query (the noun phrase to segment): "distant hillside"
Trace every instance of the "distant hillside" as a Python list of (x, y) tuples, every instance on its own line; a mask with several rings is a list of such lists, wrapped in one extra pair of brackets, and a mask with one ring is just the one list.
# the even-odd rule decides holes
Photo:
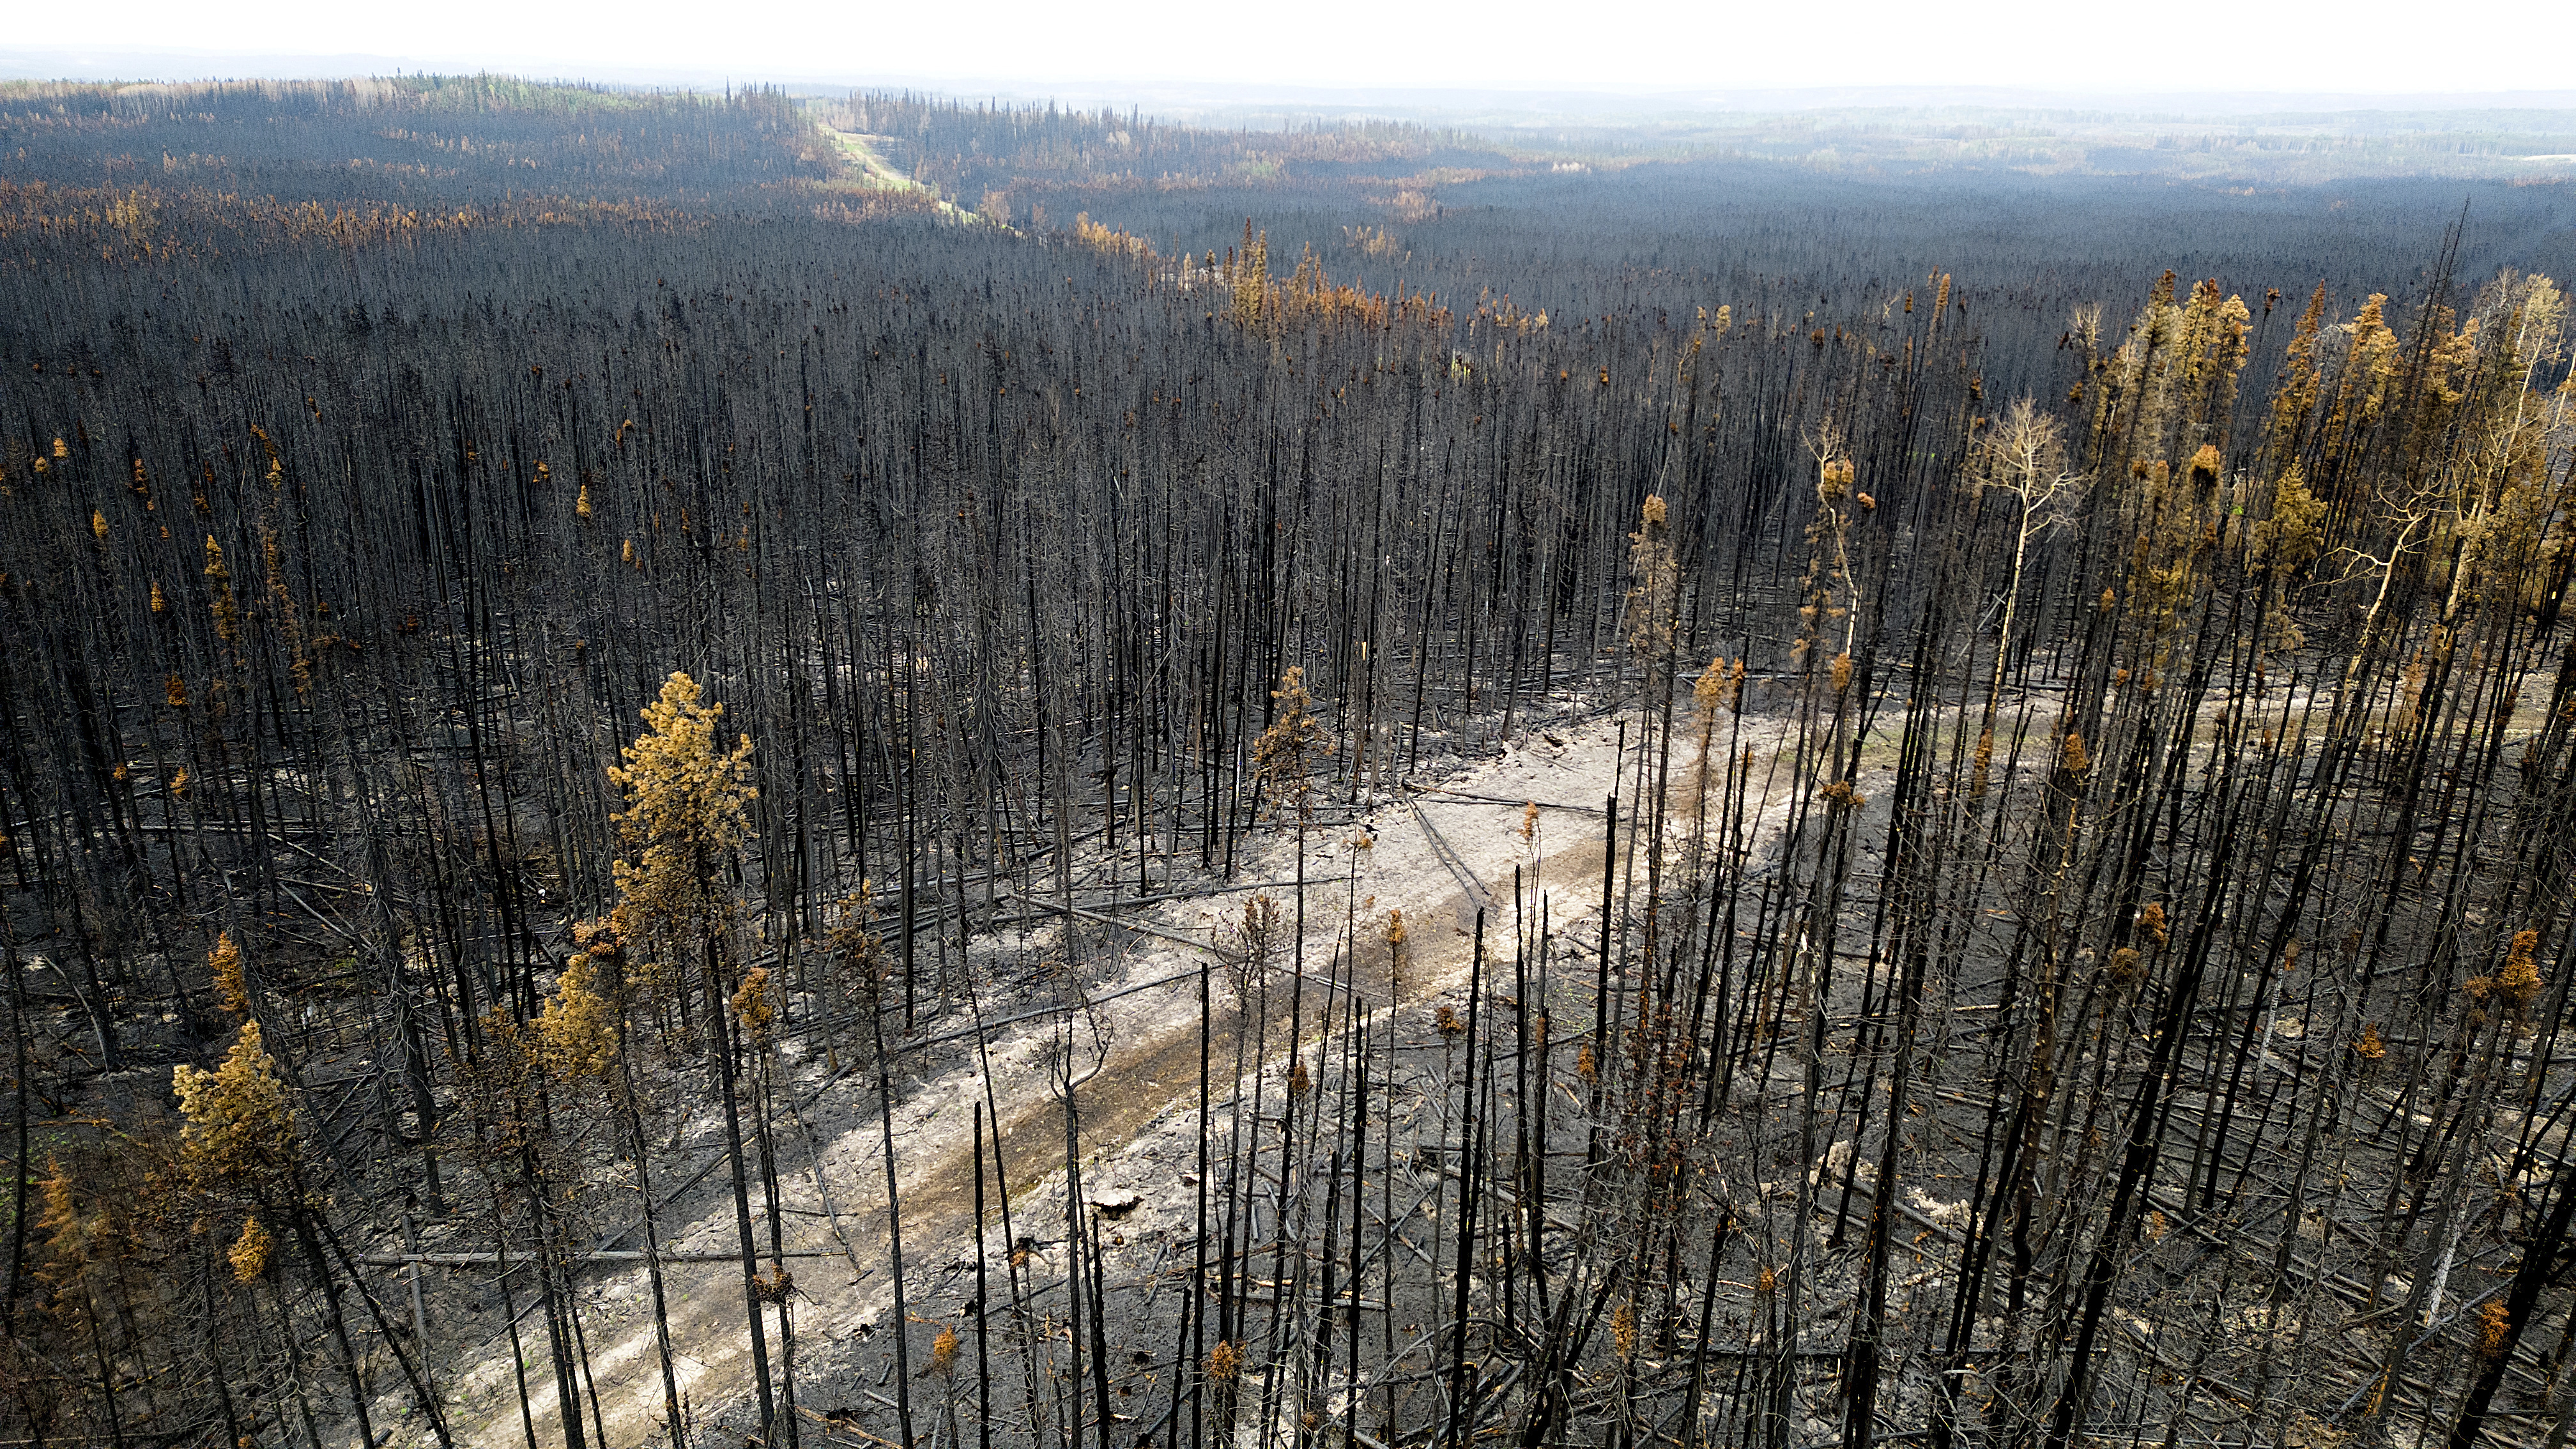
[(0, 83), (0, 153), (11, 157), (6, 178), (19, 185), (211, 188), (286, 201), (329, 201), (351, 196), (415, 205), (554, 195), (597, 201), (705, 202), (829, 177), (837, 165), (796, 103), (775, 91), (745, 90), (722, 96), (544, 84), (482, 75), (327, 81), (269, 81), (118, 85), (40, 82)]

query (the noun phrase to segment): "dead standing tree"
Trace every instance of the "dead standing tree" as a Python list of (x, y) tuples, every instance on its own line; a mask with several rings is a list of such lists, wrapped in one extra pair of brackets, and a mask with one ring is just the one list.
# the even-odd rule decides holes
[(630, 947), (646, 957), (646, 978), (678, 999), (685, 1022), (689, 992), (696, 990), (724, 1114), (760, 1433), (766, 1440), (777, 1418), (762, 1305), (783, 1301), (787, 1276), (781, 1263), (767, 1279), (759, 1272), (740, 1110), (735, 1009), (742, 987), (731, 936), (737, 905), (729, 885), (754, 789), (746, 782), (753, 745), (746, 734), (728, 751), (716, 739), (723, 706), (702, 704), (702, 690), (686, 673), (674, 672), (642, 714), (647, 726), (609, 777), (626, 792), (627, 808), (616, 817), (625, 852), (614, 864), (619, 924)]

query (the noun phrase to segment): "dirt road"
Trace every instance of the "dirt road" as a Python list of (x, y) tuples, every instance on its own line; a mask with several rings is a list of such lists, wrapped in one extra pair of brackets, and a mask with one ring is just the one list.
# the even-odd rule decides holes
[[(1471, 795), (1425, 794), (1421, 817), (1400, 799), (1367, 816), (1375, 841), (1360, 851), (1350, 830), (1309, 842), (1305, 1011), (1310, 1041), (1334, 971), (1380, 1011), (1393, 988), (1398, 1009), (1462, 989), (1472, 952), (1462, 866), (1509, 915), (1512, 867), (1520, 865), (1532, 907), (1544, 892), (1559, 930), (1598, 912), (1604, 844), (1599, 806), (1615, 774), (1616, 726), (1603, 720), (1459, 771), (1440, 784)], [(779, 1125), (789, 1248), (835, 1255), (796, 1261), (800, 1358), (824, 1357), (888, 1319), (892, 1293), (880, 1129), (872, 1090), (857, 1076), (844, 1079), (803, 1115), (811, 1138)], [(1080, 1065), (1099, 1064), (1077, 1088), (1084, 1159), (1108, 1159), (1157, 1125), (1196, 1113), (1200, 1029), (1197, 986), (1187, 978), (1108, 1002), (1076, 1031)], [(971, 1105), (985, 1096), (973, 1053), (937, 1079), (900, 1082), (894, 1115), (908, 1287), (918, 1314), (935, 1284), (973, 1262)], [(1047, 1084), (1054, 1023), (1040, 1020), (995, 1032), (987, 1055), (1015, 1206), (1055, 1193), (1050, 1223), (1024, 1208), (1016, 1225), (1023, 1236), (1060, 1237), (1064, 1113)], [(658, 1441), (663, 1395), (641, 1268), (596, 1275), (584, 1318), (610, 1445)], [(738, 1275), (722, 1263), (667, 1267), (679, 1377), (697, 1415), (736, 1419), (748, 1394), (748, 1340)], [(504, 1350), (451, 1379), (460, 1443), (518, 1437), (516, 1391)], [(1206, 954), (1158, 937), (1109, 931), (1118, 960), (1093, 993), (1189, 972)], [(732, 1208), (719, 1171), (666, 1220), (670, 1249), (723, 1249), (733, 1244)], [(1208, 940), (1245, 897), (1173, 902), (1143, 921)], [(1226, 971), (1211, 972), (1217, 1024), (1214, 1096), (1229, 1095), (1235, 1015)], [(1292, 976), (1284, 946), (1268, 998), (1273, 1062), (1286, 1038)], [(1389, 983), (1384, 921), (1397, 908), (1408, 922), (1408, 962), (1401, 982)], [(1256, 878), (1293, 875), (1294, 847), (1282, 832), (1245, 871)], [(554, 1412), (552, 1375), (528, 1374), (542, 1443)], [(1524, 837), (1524, 808), (1507, 800), (1541, 804), (1538, 826)], [(808, 1166), (817, 1161), (829, 1190), (828, 1211)], [(1094, 1025), (1109, 1039), (1105, 1057), (1094, 1057)], [(1507, 951), (1511, 922), (1488, 923)], [(1272, 891), (1284, 911), (1294, 910), (1287, 891)], [(1435, 847), (1425, 816), (1449, 849)]]

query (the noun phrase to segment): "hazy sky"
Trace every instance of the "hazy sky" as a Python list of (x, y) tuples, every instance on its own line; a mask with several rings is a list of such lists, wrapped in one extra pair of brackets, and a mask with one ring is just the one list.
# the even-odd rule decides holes
[(552, 75), (660, 72), (785, 79), (911, 76), (1053, 81), (1181, 81), (1372, 87), (1514, 89), (1623, 87), (1735, 91), (1863, 85), (1979, 84), (2066, 91), (2466, 91), (2576, 88), (2565, 5), (2554, 0), (2474, 0), (2437, 8), (2372, 0), (2187, 0), (2141, 7), (2021, 0), (1954, 6), (1911, 0), (1726, 0), (1722, 3), (1575, 0), (1571, 3), (1242, 3), (1148, 0), (1143, 3), (747, 0), (642, 0), (614, 5), (495, 0), (352, 4), (344, 0), (122, 0), (109, 4), (0, 0), (0, 47), (180, 49), (238, 53), (363, 54), (446, 68), (483, 66)]

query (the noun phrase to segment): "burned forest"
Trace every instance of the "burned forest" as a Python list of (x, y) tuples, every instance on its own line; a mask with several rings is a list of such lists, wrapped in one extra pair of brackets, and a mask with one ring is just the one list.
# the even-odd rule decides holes
[(2550, 1445), (2576, 1425), (2576, 1043), (2560, 1042), (2576, 974), (2576, 426), (2567, 352), (2576, 201), (2564, 179), (2210, 181), (1519, 149), (1484, 133), (1354, 121), (1247, 130), (898, 94), (670, 93), (414, 75), (364, 82), (0, 86), (0, 919), (9, 1033), (0, 1439), (19, 1445), (1314, 1449)]

